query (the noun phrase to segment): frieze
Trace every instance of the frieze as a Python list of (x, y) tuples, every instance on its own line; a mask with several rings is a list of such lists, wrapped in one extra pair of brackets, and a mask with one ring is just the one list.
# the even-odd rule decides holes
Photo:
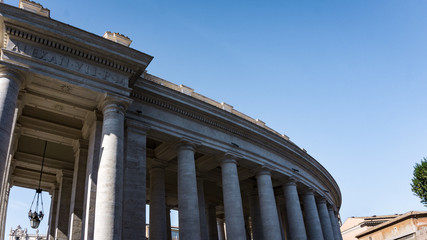
[(6, 49), (17, 53), (23, 55), (36, 59), (77, 72), (113, 83), (122, 86), (127, 87), (128, 82), (127, 78), (123, 76), (107, 70), (103, 68), (89, 64), (85, 62), (51, 51), (37, 47), (27, 43), (14, 39), (9, 39)]
[(6, 32), (9, 36), (9, 37), (13, 36), (15, 38), (25, 39), (27, 41), (34, 42), (34, 43), (43, 45), (49, 48), (54, 48), (55, 50), (67, 53), (67, 55), (73, 55), (76, 57), (81, 57), (105, 66), (113, 68), (117, 70), (132, 74), (136, 72), (133, 69), (123, 65), (116, 62), (113, 62), (108, 59), (103, 58), (92, 54), (88, 52), (84, 52), (82, 51), (55, 41), (48, 39), (14, 28), (7, 26), (6, 28)]
[(165, 102), (161, 101), (157, 99), (148, 97), (149, 96), (139, 94), (135, 92), (132, 92), (131, 95), (132, 97), (140, 99), (142, 101), (159, 106), (168, 110), (173, 111), (185, 116), (199, 121), (204, 123), (221, 129), (232, 133), (243, 137), (248, 137), (247, 135), (242, 132), (235, 129), (224, 126), (224, 125), (217, 122), (204, 117), (200, 115), (183, 109)]

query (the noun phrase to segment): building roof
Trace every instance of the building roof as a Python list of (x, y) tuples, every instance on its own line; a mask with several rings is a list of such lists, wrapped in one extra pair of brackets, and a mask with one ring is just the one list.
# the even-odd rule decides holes
[[(427, 217), (427, 211), (411, 211), (404, 214), (398, 216), (393, 219), (386, 221), (374, 227), (370, 228), (367, 230), (356, 236), (358, 238), (374, 232), (381, 229), (388, 227), (395, 224), (396, 223), (406, 220), (406, 219), (423, 217)], [(397, 216), (395, 215), (389, 215), (392, 216)]]
[(378, 215), (359, 217), (353, 217), (347, 218), (343, 225), (341, 227), (342, 231), (346, 231), (356, 226), (365, 227), (363, 226), (371, 227), (375, 226), (400, 216), (402, 214), (396, 214), (392, 215), (384, 215), (376, 216)]

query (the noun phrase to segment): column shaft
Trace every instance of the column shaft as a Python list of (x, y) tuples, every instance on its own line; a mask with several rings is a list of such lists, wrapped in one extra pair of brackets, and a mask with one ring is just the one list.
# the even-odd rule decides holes
[(312, 190), (309, 190), (303, 194), (302, 197), (304, 209), (304, 217), (307, 234), (308, 239), (313, 240), (324, 240), (323, 235), (319, 217), (315, 200), (314, 195)]
[(179, 211), (180, 239), (187, 240), (191, 239), (197, 240), (201, 240), (200, 223), (197, 188), (194, 153), (195, 153), (194, 147), (188, 143), (182, 142), (178, 147), (178, 197)]
[[(12, 128), (15, 110), (17, 103), (19, 91), (23, 78), (16, 72), (6, 69), (2, 68), (0, 71), (0, 179), (3, 179), (5, 168), (6, 162), (7, 162), (9, 146), (12, 133)], [(3, 189), (5, 183), (1, 182), (0, 189)]]
[(55, 238), (56, 227), (57, 213), (58, 206), (59, 192), (59, 186), (60, 185), (56, 184), (52, 192), (51, 203), (50, 211), (49, 216), (49, 222), (48, 235), (47, 239), (50, 240), (54, 240)]
[(323, 233), (324, 239), (331, 240), (335, 239), (334, 238), (332, 227), (325, 199), (321, 198), (323, 199), (318, 199), (317, 204), (318, 211)]
[(4, 235), (0, 235), (0, 236), (4, 236), (5, 223), (6, 221), (7, 211), (9, 199), (10, 189), (11, 184), (8, 181), (5, 185), (3, 190), (4, 190), (3, 194), (1, 195), (0, 210), (0, 225), (1, 223), (0, 229), (1, 227), (0, 233)]
[(206, 211), (204, 193), (204, 180), (201, 178), (197, 178), (198, 198), (199, 209), (200, 223), (201, 239), (204, 240), (208, 240), (208, 231), (207, 222)]
[(253, 238), (255, 240), (262, 240), (263, 238), (262, 225), (260, 212), (259, 201), (258, 192), (256, 189), (249, 197), (250, 210), (251, 222), (251, 226)]
[(89, 240), (93, 240), (94, 234), (94, 226), (96, 198), (97, 179), (99, 166), (101, 145), (102, 141), (102, 113), (99, 111), (94, 111), (92, 115), (88, 115), (91, 119), (85, 120), (92, 122), (87, 123), (89, 127), (88, 136), (89, 134), (88, 158), (86, 174), (86, 178), (85, 191), (84, 212), (82, 235), (81, 239)]
[(208, 239), (211, 240), (218, 240), (218, 232), (216, 218), (216, 206), (213, 204), (209, 204), (208, 207), (207, 215), (208, 233)]
[(98, 172), (97, 191), (95, 215), (95, 222), (94, 239), (113, 240), (118, 240), (122, 238), (122, 230), (123, 188), (123, 150), (124, 116), (125, 107), (123, 102), (113, 99), (107, 99), (102, 107), (104, 117), (102, 134), (101, 157)]
[(333, 232), (334, 234), (335, 240), (342, 240), (342, 236), (340, 231), (339, 224), (333, 209), (332, 207), (328, 207), (328, 210), (332, 227)]
[(165, 171), (163, 166), (157, 166), (153, 164), (150, 170), (150, 221), (149, 240), (166, 240), (167, 238), (166, 232), (167, 227), (166, 222), (166, 213), (165, 190)]
[(250, 216), (245, 216), (244, 218), (245, 222), (245, 226), (246, 238), (247, 240), (251, 240), (251, 239), (250, 222), (249, 224), (250, 220)]
[(57, 207), (56, 221), (56, 225), (55, 240), (68, 240), (68, 234), (70, 215), (70, 208), (72, 189), (72, 173), (63, 173), (61, 179), (59, 191), (59, 197)]
[(224, 219), (218, 218), (217, 221), (218, 236), (218, 240), (226, 240), (225, 229), (224, 223)]
[[(11, 186), (10, 180), (11, 176), (11, 165), (13, 157), (18, 145), (18, 141), (21, 133), (20, 130), (20, 125), (17, 121), (19, 115), (23, 108), (22, 97), (26, 91), (20, 91), (17, 103), (17, 107), (15, 109), (11, 131), (13, 134), (10, 139), (7, 156), (7, 160), (4, 165), (4, 169), (2, 183), (0, 183), (0, 199), (2, 199), (0, 209), (0, 236), (3, 236), (5, 232), (6, 217), (9, 197), (9, 193)], [(3, 188), (1, 186), (3, 182)]]
[(123, 216), (124, 214), (122, 233), (123, 239), (145, 239), (146, 235), (146, 231), (145, 227), (146, 221), (146, 133), (147, 129), (143, 127), (141, 123), (128, 120), (126, 120), (126, 149), (124, 169), (123, 208)]
[(84, 202), (84, 197), (86, 177), (86, 171), (88, 151), (88, 144), (86, 140), (79, 139), (74, 147), (75, 157), (74, 173), (73, 177), (72, 194), (70, 208), (70, 226), (68, 234), (69, 239), (81, 240), (82, 232), (82, 225)]
[(286, 238), (285, 234), (284, 221), (281, 209), (281, 205), (283, 205), (278, 201), (280, 200), (276, 199), (277, 207), (277, 212), (279, 220), (281, 235), (281, 239), (283, 240), (287, 239)]
[(224, 210), (226, 226), (226, 231), (227, 239), (240, 240), (246, 239), (245, 234), (245, 227), (241, 195), (237, 169), (236, 161), (226, 156), (221, 162), (222, 180), (223, 197), (224, 205)]
[(170, 207), (166, 207), (166, 225), (167, 229), (166, 230), (167, 236), (167, 240), (172, 240), (171, 223), (171, 209)]
[(256, 174), (257, 181), (257, 185), (259, 198), (260, 212), (263, 230), (264, 239), (275, 240), (281, 240), (280, 224), (279, 223), (276, 204), (270, 172), (266, 170), (261, 170)]
[(291, 240), (303, 240), (307, 239), (301, 208), (298, 194), (296, 184), (296, 183), (292, 181), (287, 183), (283, 186), (285, 199), (287, 217), (289, 230), (289, 235)]

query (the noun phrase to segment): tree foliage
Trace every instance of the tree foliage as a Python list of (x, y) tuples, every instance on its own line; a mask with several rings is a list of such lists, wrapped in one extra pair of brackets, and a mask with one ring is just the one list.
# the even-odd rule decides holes
[(414, 167), (413, 177), (411, 185), (412, 189), (412, 192), (421, 199), (421, 203), (422, 203), (427, 206), (427, 158), (424, 157), (421, 161), (421, 163), (417, 163)]

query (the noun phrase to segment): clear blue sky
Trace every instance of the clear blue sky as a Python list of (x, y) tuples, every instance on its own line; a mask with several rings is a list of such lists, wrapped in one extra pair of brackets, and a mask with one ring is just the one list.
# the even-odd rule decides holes
[[(427, 0), (411, 0), (283, 1), (157, 1), (152, 0), (130, 1), (58, 1), (39, 1), (51, 11), (52, 18), (100, 35), (107, 31), (119, 32), (128, 36), (134, 41), (131, 47), (155, 57), (148, 68), (149, 72), (172, 82), (189, 86), (205, 96), (231, 104), (238, 110), (266, 122), (268, 126), (287, 135), (328, 169), (341, 188), (343, 199), (341, 214), (343, 220), (351, 216), (359, 216), (402, 213), (412, 210), (426, 210), (409, 188), (414, 164), (427, 154), (427, 14)], [(18, 5), (16, 0), (10, 4)]]

